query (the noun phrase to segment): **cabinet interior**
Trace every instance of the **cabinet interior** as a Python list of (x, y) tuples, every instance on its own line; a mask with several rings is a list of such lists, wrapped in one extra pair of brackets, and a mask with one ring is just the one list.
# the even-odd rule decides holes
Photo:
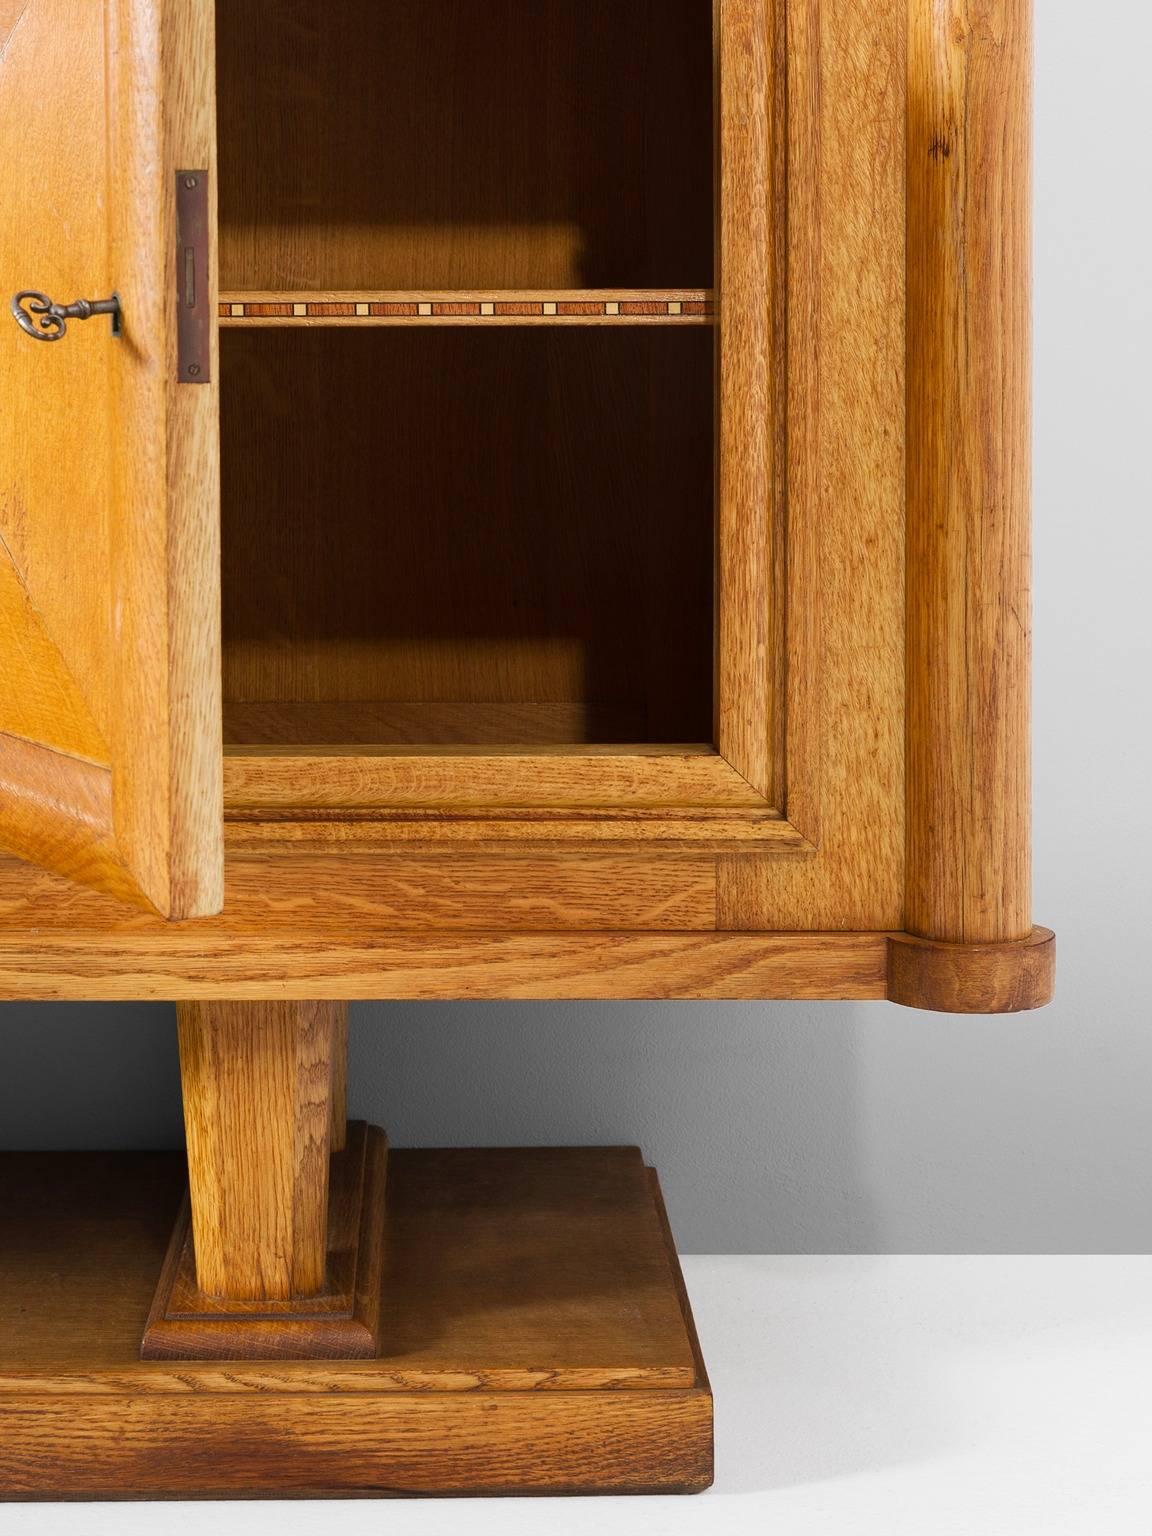
[(226, 744), (382, 748), (711, 742), (713, 728), (714, 405), (712, 0), (485, 0), (231, 1), (217, 12), (224, 694)]

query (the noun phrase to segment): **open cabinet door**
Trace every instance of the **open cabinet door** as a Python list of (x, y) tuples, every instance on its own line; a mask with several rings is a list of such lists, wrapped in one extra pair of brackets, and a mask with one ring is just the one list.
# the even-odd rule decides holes
[[(173, 918), (213, 913), (223, 904), (219, 623), (218, 371), (215, 350), (214, 68), (211, 0), (0, 0), (0, 159), (6, 179), (0, 206), (0, 822), (0, 848)], [(117, 296), (121, 312), (68, 319), (55, 340), (29, 334), (15, 314), (14, 295), (34, 289), (60, 305)], [(59, 333), (26, 297), (26, 324)], [(178, 356), (178, 313), (186, 344)], [(206, 197), (198, 209), (184, 193)]]

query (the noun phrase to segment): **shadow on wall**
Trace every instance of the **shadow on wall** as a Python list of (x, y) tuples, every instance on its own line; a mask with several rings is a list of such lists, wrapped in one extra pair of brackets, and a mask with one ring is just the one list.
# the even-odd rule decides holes
[(156, 1149), (182, 1146), (183, 1137), (174, 1007), (161, 1003), (10, 1003), (0, 1006), (0, 1148), (30, 1150)]
[[(1124, 955), (1137, 952), (1103, 900), (1082, 902), (1076, 939), (1065, 944), (1060, 1001), (1038, 1013), (997, 1018), (921, 1014), (882, 1003), (364, 1003), (351, 1010), (350, 1113), (385, 1125), (395, 1145), (638, 1144), (659, 1171), (679, 1247), (686, 1253), (1007, 1253), (1146, 1252), (1152, 1242), (1152, 1178), (1147, 1111), (1152, 1055), (1146, 995), (1124, 972)], [(179, 1146), (182, 1132), (174, 1011), (169, 1004), (42, 1004), (0, 1005), (0, 1146), (11, 1148), (135, 1148)], [(1055, 919), (1073, 933), (1076, 915), (1053, 902)]]
[[(855, 1092), (860, 1031), (854, 1006), (819, 1010), (808, 1005), (665, 1003), (478, 1003), (360, 1003), (352, 1008), (349, 1113), (384, 1124), (395, 1145), (639, 1144), (659, 1173), (682, 1251), (823, 1251), (834, 1233), (840, 1250), (867, 1252), (878, 1246), (867, 1192), (860, 1185), (859, 1111)], [(0, 1008), (0, 1146), (7, 1148), (129, 1148), (177, 1146), (183, 1140), (173, 1008), (160, 1004), (7, 1004)]]
[(830, 1024), (824, 1011), (817, 1036), (814, 1011), (802, 1004), (630, 1003), (362, 1004), (352, 1010), (349, 1112), (379, 1118), (396, 1144), (638, 1144), (659, 1172), (679, 1247), (685, 1252), (820, 1250), (835, 1230), (849, 1252), (875, 1247), (868, 1194), (860, 1187), (854, 1010), (846, 1005)]

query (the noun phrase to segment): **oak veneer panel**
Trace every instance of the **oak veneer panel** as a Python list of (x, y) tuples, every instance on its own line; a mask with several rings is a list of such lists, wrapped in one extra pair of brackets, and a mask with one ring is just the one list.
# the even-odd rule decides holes
[(16, 1496), (242, 1492), (359, 1492), (699, 1488), (711, 1476), (711, 1399), (655, 1185), (634, 1148), (399, 1152), (391, 1160), (384, 1344), (374, 1361), (141, 1364), (134, 1358), (167, 1227), (177, 1205), (182, 1159), (172, 1154), (6, 1154), (0, 1192), (0, 1493)]
[(712, 338), (703, 330), (507, 330), (492, 334), (473, 331), (232, 331), (222, 337), (224, 696), (227, 703), (323, 703), (583, 706), (590, 726), (601, 712), (641, 717), (640, 741), (707, 742), (712, 734)]
[(226, 866), (225, 913), (183, 929), (15, 861), (0, 861), (0, 935), (22, 929), (57, 933), (136, 934), (162, 952), (171, 945), (226, 946), (247, 935), (290, 940), (309, 934), (332, 945), (388, 932), (421, 930), (702, 929), (713, 925), (715, 912), (715, 859), (709, 855), (662, 852), (652, 858), (605, 849), (581, 856), (526, 851), (498, 856), (457, 851), (369, 850), (348, 842), (322, 847), (294, 842), (247, 848), (232, 839)]
[(189, 389), (175, 380), (175, 171), (209, 165), (214, 151), (211, 0), (125, 1), (112, 9), (35, 0), (7, 17), (0, 67), (5, 109), (0, 138), (4, 163), (20, 166), (28, 185), (52, 186), (56, 215), (31, 198), (8, 198), (0, 212), (0, 249), (12, 290), (28, 282), (60, 302), (121, 293), (121, 335), (113, 338), (107, 318), (70, 323), (65, 345), (39, 345), (8, 320), (0, 336), (3, 432), (0, 442), (0, 635), (6, 671), (0, 710), (0, 845), (178, 918), (219, 909), (222, 871), (219, 733), (218, 517), (215, 383)]
[(0, 997), (31, 999), (261, 999), (272, 989), (282, 998), (379, 999), (608, 999), (866, 999), (886, 997), (887, 936), (882, 933), (796, 933), (473, 932), (334, 936), (305, 930), (279, 937), (245, 929), (206, 936), (184, 931), (172, 937), (103, 931), (52, 935), (37, 929), (0, 938)]
[(781, 860), (752, 854), (721, 858), (718, 868), (718, 923), (725, 928), (778, 930), (899, 928), (902, 923), (904, 866), (904, 532), (905, 66), (907, 6), (901, 0), (799, 0), (788, 6), (788, 491), (785, 815), (818, 846), (814, 858)]
[(11, 554), (11, 536), (0, 529), (0, 652), (12, 677), (21, 673), (24, 686), (16, 687), (7, 682), (0, 700), (0, 732), (7, 739), (40, 744), (52, 751), (83, 760), (93, 766), (107, 762), (108, 746), (74, 674), (64, 660), (44, 617), (38, 612)]
[[(56, 794), (47, 762), (41, 796), (28, 795), (26, 764), (8, 765), (6, 736), (29, 751), (79, 755), (108, 769), (109, 653), (106, 607), (109, 575), (114, 459), (106, 436), (70, 450), (81, 438), (78, 422), (114, 419), (117, 380), (104, 362), (110, 343), (107, 319), (71, 325), (64, 345), (33, 343), (5, 312), (0, 339), (5, 427), (0, 443), (0, 625), (6, 676), (0, 696), (0, 760), (7, 780), (0, 808), (0, 826), (10, 847), (9, 822), (21, 797), (41, 799), (51, 811)], [(62, 14), (59, 7), (6, 8), (1, 78), (7, 106), (0, 131), (6, 161), (52, 177), (57, 195), (74, 210), (64, 242), (57, 221), (30, 215), (23, 198), (5, 198), (0, 209), (0, 247), (11, 290), (41, 286), (63, 303), (90, 288), (99, 296), (111, 290), (107, 207), (85, 191), (91, 179), (108, 175), (104, 19), (95, 7)], [(60, 89), (30, 123), (25, 116), (42, 97), (42, 60), (51, 55), (61, 61)], [(67, 538), (68, 519), (82, 489), (86, 491), (87, 527), (83, 552)], [(29, 447), (44, 440), (60, 440), (64, 451), (35, 453), (36, 473), (29, 473)], [(85, 815), (71, 816), (83, 836)]]
[(230, 289), (428, 289), (710, 286), (712, 276), (712, 0), (533, 0), (436, 0), (384, 5), (375, 0), (300, 0), (288, 10), (271, 0), (244, 0), (219, 8), (218, 70), (221, 159), (220, 258), (224, 286)]

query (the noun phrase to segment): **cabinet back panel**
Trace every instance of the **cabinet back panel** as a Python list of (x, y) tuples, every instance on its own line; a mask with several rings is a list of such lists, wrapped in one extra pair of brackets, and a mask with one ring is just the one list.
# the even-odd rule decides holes
[(224, 690), (227, 738), (234, 742), (419, 742), (708, 741), (712, 731), (713, 448), (712, 338), (707, 331), (657, 329), (512, 329), (235, 331), (221, 334)]
[(229, 0), (217, 18), (221, 286), (227, 289), (371, 289), (710, 286), (712, 279), (712, 0), (348, 0)]

